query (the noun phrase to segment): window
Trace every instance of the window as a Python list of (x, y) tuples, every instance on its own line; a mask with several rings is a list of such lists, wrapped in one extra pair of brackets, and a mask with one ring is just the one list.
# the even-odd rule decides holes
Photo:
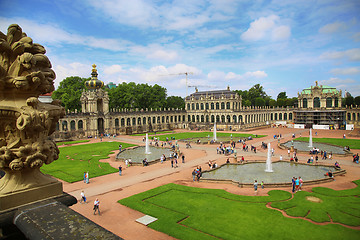
[(204, 110), (204, 104), (202, 102), (200, 105), (200, 109), (203, 110)]
[(308, 107), (307, 103), (307, 99), (305, 97), (303, 100), (303, 108), (307, 108)]
[(205, 105), (205, 109), (208, 110), (209, 108), (209, 104), (207, 102)]
[(119, 127), (119, 119), (117, 117), (115, 120), (115, 127)]
[(331, 108), (332, 106), (332, 99), (333, 98), (330, 97), (326, 98), (326, 106), (327, 108)]
[(315, 97), (313, 101), (315, 101), (313, 103), (313, 107), (316, 108), (320, 108), (320, 98), (319, 97)]
[(339, 101), (337, 97), (335, 97), (334, 102), (334, 107), (338, 107), (339, 105), (339, 103), (338, 105)]
[(216, 106), (216, 110), (220, 109), (219, 108), (219, 103), (217, 101)]
[(226, 109), (230, 109), (230, 102), (227, 102), (226, 105)]
[(125, 126), (125, 119), (123, 117), (121, 120), (121, 125), (122, 127)]
[(221, 102), (221, 109), (225, 109), (225, 103), (223, 102)]

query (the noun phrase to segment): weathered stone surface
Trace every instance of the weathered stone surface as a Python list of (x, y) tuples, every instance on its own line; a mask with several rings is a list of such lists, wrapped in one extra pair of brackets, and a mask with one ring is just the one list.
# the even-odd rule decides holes
[(24, 234), (28, 239), (108, 239), (123, 239), (91, 221), (64, 205), (54, 200), (47, 200), (39, 203), (32, 204), (19, 209), (15, 214), (13, 222)]

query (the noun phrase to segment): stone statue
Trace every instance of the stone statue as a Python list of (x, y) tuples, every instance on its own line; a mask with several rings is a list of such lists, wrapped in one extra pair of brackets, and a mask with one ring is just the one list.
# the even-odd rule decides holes
[(57, 180), (41, 173), (40, 168), (44, 163), (48, 164), (57, 159), (58, 159), (59, 151), (54, 141), (49, 140), (49, 136), (55, 131), (57, 121), (66, 114), (59, 101), (54, 101), (50, 104), (41, 103), (38, 99), (39, 95), (52, 92), (55, 89), (53, 83), (55, 78), (55, 74), (48, 58), (44, 55), (46, 51), (44, 47), (33, 42), (31, 38), (27, 36), (17, 24), (12, 24), (8, 28), (7, 34), (0, 32), (0, 168), (5, 172), (5, 176), (0, 181), (0, 198), (21, 191), (57, 183)]

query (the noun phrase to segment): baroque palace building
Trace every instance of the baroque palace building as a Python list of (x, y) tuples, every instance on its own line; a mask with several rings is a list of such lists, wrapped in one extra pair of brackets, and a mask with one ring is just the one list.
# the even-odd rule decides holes
[(320, 125), (330, 129), (340, 127), (346, 124), (352, 124), (359, 128), (359, 119), (360, 108), (344, 108), (341, 104), (341, 91), (327, 86), (316, 86), (304, 89), (298, 96), (298, 108), (282, 107), (242, 107), (242, 99), (235, 91), (231, 91), (229, 86), (226, 90), (206, 91), (196, 91), (185, 98), (185, 109), (109, 109), (109, 98), (107, 92), (102, 89), (104, 83), (97, 78), (98, 74), (95, 65), (93, 65), (91, 79), (84, 84), (88, 90), (84, 90), (81, 97), (82, 112), (70, 112), (57, 123), (57, 130), (52, 137), (58, 140), (80, 138), (107, 135), (130, 134), (178, 129), (209, 130), (216, 124), (218, 130), (229, 130), (236, 131), (251, 128), (278, 125), (293, 127), (311, 127), (315, 125)]

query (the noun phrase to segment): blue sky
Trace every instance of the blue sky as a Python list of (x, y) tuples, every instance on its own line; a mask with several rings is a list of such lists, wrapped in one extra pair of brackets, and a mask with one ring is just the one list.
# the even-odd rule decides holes
[(58, 0), (54, 1), (42, 0), (0, 0), (0, 30), (5, 33), (9, 24), (16, 23), (36, 42), (44, 45), (57, 75), (56, 86), (67, 76), (89, 77), (94, 63), (98, 66), (99, 78), (106, 83), (134, 82), (139, 83), (157, 84), (167, 88), (168, 95), (183, 96), (194, 92), (194, 87), (186, 87), (185, 72), (192, 72), (188, 76), (188, 86), (198, 86), (200, 91), (225, 89), (228, 85), (233, 90), (247, 90), (255, 84), (260, 83), (268, 95), (276, 98), (279, 92), (285, 91), (289, 97), (294, 97), (302, 89), (315, 85), (315, 81), (349, 92), (354, 96), (360, 96), (360, 0), (354, 0), (288, 0), (259, 1), (223, 0), (180, 0), (176, 1), (154, 0)]

